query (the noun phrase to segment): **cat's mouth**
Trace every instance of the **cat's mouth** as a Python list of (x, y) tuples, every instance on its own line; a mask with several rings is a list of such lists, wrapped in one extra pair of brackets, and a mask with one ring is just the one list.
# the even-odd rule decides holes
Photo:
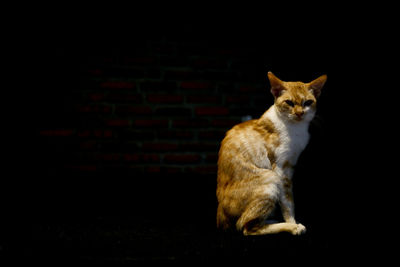
[(301, 115), (291, 114), (290, 113), (289, 118), (291, 121), (299, 122), (303, 120), (304, 119), (304, 115)]
[(295, 115), (294, 118), (296, 121), (302, 121), (304, 117), (302, 116), (304, 115), (297, 116), (299, 115)]

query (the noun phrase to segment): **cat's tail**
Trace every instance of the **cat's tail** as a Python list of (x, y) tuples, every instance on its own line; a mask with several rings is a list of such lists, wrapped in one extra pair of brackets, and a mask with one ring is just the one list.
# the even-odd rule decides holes
[(229, 228), (228, 218), (225, 214), (221, 205), (218, 205), (217, 211), (217, 215), (216, 220), (217, 228), (225, 230)]

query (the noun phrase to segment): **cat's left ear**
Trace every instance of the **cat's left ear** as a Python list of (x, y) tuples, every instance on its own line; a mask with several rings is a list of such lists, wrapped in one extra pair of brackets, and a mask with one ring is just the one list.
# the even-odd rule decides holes
[(312, 90), (315, 97), (318, 98), (320, 96), (321, 92), (322, 89), (327, 79), (327, 75), (323, 75), (312, 81), (308, 84), (310, 89)]
[(275, 98), (279, 97), (282, 92), (285, 88), (284, 89), (283, 81), (282, 81), (271, 72), (269, 70), (268, 75), (268, 77), (270, 82), (271, 88), (271, 92), (274, 96)]

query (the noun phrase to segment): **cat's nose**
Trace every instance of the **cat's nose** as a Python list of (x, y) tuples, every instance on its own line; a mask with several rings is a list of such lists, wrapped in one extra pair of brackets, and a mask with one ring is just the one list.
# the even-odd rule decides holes
[(300, 118), (304, 115), (304, 111), (298, 111), (295, 113), (298, 118)]

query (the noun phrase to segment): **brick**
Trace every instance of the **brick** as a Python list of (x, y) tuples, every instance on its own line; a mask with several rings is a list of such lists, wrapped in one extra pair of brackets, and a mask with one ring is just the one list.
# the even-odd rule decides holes
[(218, 142), (214, 142), (210, 143), (211, 142), (205, 143), (200, 142), (197, 142), (193, 143), (184, 143), (179, 145), (179, 150), (184, 151), (217, 151), (219, 147), (219, 143)]
[(87, 130), (89, 129), (82, 129), (84, 130), (80, 130), (77, 132), (77, 136), (83, 138), (90, 137), (105, 138), (109, 138), (113, 136), (113, 131), (108, 129), (107, 130), (101, 129)]
[(152, 94), (147, 96), (147, 101), (151, 103), (168, 104), (179, 104), (183, 103), (183, 96), (179, 95), (156, 95)]
[(164, 108), (157, 108), (155, 114), (161, 116), (175, 116), (186, 117), (190, 117), (192, 114), (192, 110), (188, 108), (172, 107), (166, 107)]
[(221, 98), (217, 96), (203, 95), (191, 95), (186, 97), (186, 102), (189, 103), (195, 103), (193, 104), (200, 103), (205, 103), (216, 104), (221, 102), (220, 100)]
[(107, 114), (111, 113), (112, 110), (110, 106), (106, 105), (84, 105), (82, 106), (80, 105), (76, 108), (78, 112), (83, 113), (94, 113)]
[(124, 160), (128, 162), (137, 163), (158, 163), (160, 162), (160, 158), (159, 155), (155, 154), (124, 154), (123, 157)]
[(194, 133), (189, 131), (181, 131), (177, 130), (179, 131), (161, 131), (157, 133), (158, 138), (161, 139), (191, 139), (194, 137)]
[(111, 126), (122, 127), (130, 126), (131, 123), (130, 120), (122, 119), (106, 119), (105, 121), (105, 125), (107, 126)]
[(140, 150), (139, 145), (137, 142), (130, 142), (123, 140), (123, 141), (119, 139), (111, 139), (109, 140), (103, 140), (99, 141), (99, 147), (101, 150), (101, 152), (107, 152), (111, 153), (120, 152), (127, 152), (131, 153), (136, 152)]
[(143, 99), (141, 95), (139, 94), (132, 94), (128, 93), (124, 94), (110, 93), (105, 98), (106, 101), (113, 103), (136, 103), (134, 104), (142, 103), (143, 101)]
[(155, 137), (155, 132), (151, 130), (147, 130), (139, 129), (134, 130), (125, 128), (121, 129), (116, 129), (116, 135), (120, 138), (126, 140), (136, 140), (134, 141), (141, 140), (153, 140)]
[(142, 145), (142, 149), (145, 151), (156, 151), (160, 152), (167, 151), (176, 151), (178, 148), (178, 144), (170, 143), (162, 142), (164, 143), (145, 143)]
[(208, 127), (209, 125), (209, 121), (204, 119), (182, 119), (178, 120), (173, 120), (172, 125), (173, 127), (182, 128), (199, 128)]
[(172, 174), (178, 174), (183, 172), (183, 168), (182, 167), (168, 166), (161, 166), (163, 167), (157, 166), (148, 166), (150, 167), (146, 167), (144, 171), (147, 173), (155, 173)]
[(228, 115), (229, 113), (229, 109), (225, 107), (197, 107), (195, 110), (196, 115), (203, 116), (219, 116)]
[(199, 163), (201, 159), (202, 158), (198, 155), (196, 154), (169, 154), (164, 156), (164, 162), (168, 164), (190, 164)]
[[(104, 68), (104, 76), (112, 77), (122, 79), (131, 79), (136, 78), (140, 79), (147, 78), (152, 78), (156, 79), (160, 78), (161, 73), (160, 70), (147, 68), (145, 69), (141, 68), (123, 67), (111, 67), (107, 68)], [(124, 89), (128, 89), (130, 88), (126, 88)]]
[(180, 86), (183, 89), (193, 89), (197, 90), (206, 89), (211, 89), (215, 88), (215, 85), (213, 83), (205, 82), (204, 82), (186, 81), (184, 82), (182, 82)]
[(112, 130), (93, 130), (93, 134), (95, 137), (102, 138), (109, 138), (113, 136), (113, 134)]
[(117, 106), (115, 112), (119, 115), (153, 115), (152, 108), (148, 106), (127, 106), (123, 105), (125, 106)]
[(165, 79), (168, 80), (199, 80), (203, 78), (201, 74), (202, 73), (191, 71), (166, 71), (165, 75)]
[(116, 162), (120, 160), (121, 158), (121, 154), (115, 153), (100, 153), (95, 156), (95, 158), (96, 160), (104, 162)]
[(265, 108), (256, 108), (248, 107), (242, 106), (244, 107), (235, 108), (231, 108), (231, 115), (243, 117), (242, 116), (250, 115), (254, 118), (260, 117), (265, 111)]
[(140, 83), (140, 88), (142, 92), (155, 92), (162, 91), (169, 92), (173, 91), (177, 89), (177, 85), (176, 82), (170, 82), (162, 81), (162, 82), (146, 81), (148, 82), (144, 82)]
[(136, 120), (133, 122), (133, 126), (139, 127), (152, 128), (167, 128), (169, 123), (168, 120), (161, 120), (153, 119), (149, 119), (147, 120)]
[(106, 81), (108, 82), (104, 82), (100, 83), (100, 87), (102, 88), (115, 89), (131, 89), (135, 88), (135, 84), (133, 82), (117, 81)]

